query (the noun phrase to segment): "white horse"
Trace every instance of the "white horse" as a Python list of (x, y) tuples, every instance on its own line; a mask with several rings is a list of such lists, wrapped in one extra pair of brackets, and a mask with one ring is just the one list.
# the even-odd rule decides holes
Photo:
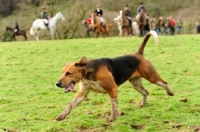
[[(123, 33), (122, 27), (120, 23), (122, 19), (122, 15), (121, 14), (112, 20), (114, 21), (114, 22), (118, 24), (119, 33), (119, 37), (121, 37)], [(132, 22), (132, 29), (135, 35), (139, 36), (139, 32), (140, 34), (137, 22)]]
[(132, 27), (134, 35), (139, 36), (140, 34), (139, 27), (137, 23), (138, 22), (133, 21), (132, 23)]
[(114, 22), (118, 24), (119, 33), (119, 37), (121, 37), (123, 32), (122, 27), (120, 23), (120, 22), (122, 19), (121, 15), (120, 15), (112, 20), (114, 21)]
[(54, 17), (50, 18), (48, 23), (48, 27), (45, 25), (44, 20), (45, 19), (37, 19), (34, 21), (30, 30), (30, 34), (33, 35), (37, 36), (36, 37), (37, 42), (39, 39), (39, 32), (40, 28), (42, 30), (48, 30), (46, 29), (50, 30), (51, 38), (54, 39), (55, 39), (55, 34), (57, 21), (61, 19), (64, 20), (65, 20), (65, 19), (61, 13), (59, 11)]

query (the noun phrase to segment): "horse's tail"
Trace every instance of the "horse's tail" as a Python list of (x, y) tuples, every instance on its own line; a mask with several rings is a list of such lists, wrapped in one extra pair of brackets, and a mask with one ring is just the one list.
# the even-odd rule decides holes
[(29, 31), (31, 35), (35, 35), (34, 29), (33, 26), (29, 29), (31, 30)]
[(144, 49), (147, 42), (151, 35), (153, 36), (155, 41), (155, 45), (157, 46), (158, 42), (158, 36), (156, 32), (155, 31), (151, 31), (149, 32), (145, 35), (144, 39), (137, 52), (138, 53), (142, 55), (143, 55)]

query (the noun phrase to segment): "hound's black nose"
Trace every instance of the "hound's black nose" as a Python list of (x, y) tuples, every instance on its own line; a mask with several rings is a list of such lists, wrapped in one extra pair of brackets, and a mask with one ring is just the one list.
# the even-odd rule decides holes
[(56, 84), (57, 87), (61, 87), (61, 82), (59, 80)]

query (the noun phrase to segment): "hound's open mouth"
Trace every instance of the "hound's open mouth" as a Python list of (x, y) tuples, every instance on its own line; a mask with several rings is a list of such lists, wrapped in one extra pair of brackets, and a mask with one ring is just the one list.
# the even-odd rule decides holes
[(71, 82), (64, 90), (65, 93), (72, 91), (72, 92), (76, 92), (74, 89), (75, 83), (73, 82)]

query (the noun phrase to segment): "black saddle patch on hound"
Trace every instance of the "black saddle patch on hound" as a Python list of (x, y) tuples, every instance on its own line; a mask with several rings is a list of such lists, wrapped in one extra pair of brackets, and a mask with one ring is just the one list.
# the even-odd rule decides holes
[(100, 66), (106, 65), (108, 68), (108, 69), (112, 74), (114, 78), (116, 83), (118, 86), (125, 82), (131, 75), (136, 69), (139, 64), (139, 61), (133, 56), (122, 56), (120, 57), (114, 58), (112, 59), (108, 58), (104, 58), (93, 60), (87, 65), (86, 70), (85, 78), (87, 79), (91, 79), (95, 81), (96, 80), (95, 76), (97, 71)]

